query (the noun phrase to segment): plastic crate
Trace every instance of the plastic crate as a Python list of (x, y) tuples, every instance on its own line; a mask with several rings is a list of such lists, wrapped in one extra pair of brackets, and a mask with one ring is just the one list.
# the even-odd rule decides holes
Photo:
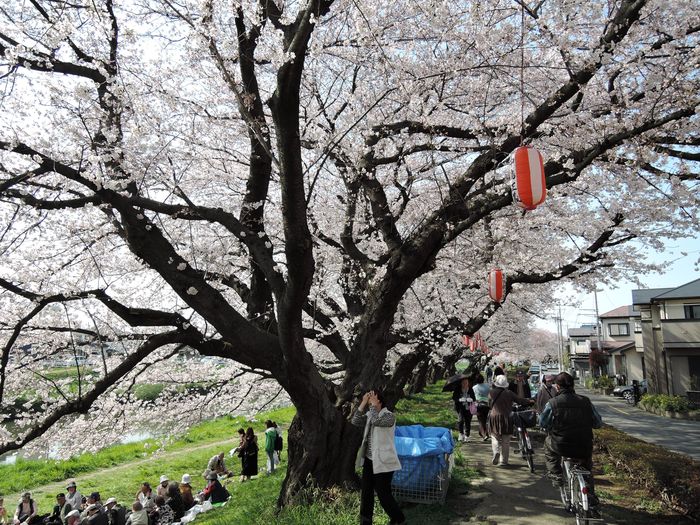
[(407, 502), (431, 504), (436, 503), (444, 504), (454, 463), (453, 454), (444, 454), (439, 456), (407, 457), (399, 457), (402, 467), (401, 471), (396, 471), (392, 479), (392, 493), (397, 500)]

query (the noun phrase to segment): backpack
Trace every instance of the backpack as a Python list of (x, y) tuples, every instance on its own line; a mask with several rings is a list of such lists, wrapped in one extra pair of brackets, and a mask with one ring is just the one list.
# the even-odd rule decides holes
[(274, 448), (274, 450), (278, 451), (282, 451), (283, 449), (283, 440), (282, 436), (278, 434), (275, 439)]

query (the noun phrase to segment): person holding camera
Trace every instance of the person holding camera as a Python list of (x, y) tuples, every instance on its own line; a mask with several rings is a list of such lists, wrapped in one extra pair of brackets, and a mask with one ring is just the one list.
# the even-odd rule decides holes
[(393, 413), (386, 408), (382, 392), (378, 390), (373, 390), (364, 394), (360, 403), (351, 420), (352, 424), (359, 427), (364, 427), (363, 438), (358, 454), (356, 468), (363, 467), (361, 490), (360, 521), (361, 525), (372, 525), (375, 491), (382, 507), (389, 517), (391, 524), (405, 524), (405, 517), (398, 505), (391, 492), (391, 483), (394, 471), (401, 470), (401, 465), (397, 455), (394, 441), (395, 417)]

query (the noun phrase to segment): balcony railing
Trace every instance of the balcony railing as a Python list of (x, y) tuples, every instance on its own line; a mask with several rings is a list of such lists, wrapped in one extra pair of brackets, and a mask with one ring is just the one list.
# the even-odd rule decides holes
[(662, 320), (661, 322), (664, 344), (669, 345), (693, 346), (700, 345), (700, 319), (690, 319), (686, 320)]

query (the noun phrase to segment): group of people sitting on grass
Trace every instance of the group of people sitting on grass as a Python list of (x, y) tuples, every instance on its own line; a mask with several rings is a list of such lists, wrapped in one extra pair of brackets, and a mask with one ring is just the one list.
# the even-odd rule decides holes
[[(25, 492), (11, 517), (0, 497), (0, 525), (8, 524), (10, 518), (12, 525), (169, 525), (180, 521), (190, 509), (207, 501), (214, 505), (226, 502), (231, 496), (220, 480), (231, 477), (233, 473), (226, 467), (224, 451), (209, 459), (203, 475), (207, 485), (200, 491), (194, 493), (190, 474), (184, 474), (180, 482), (172, 481), (165, 475), (161, 476), (155, 491), (148, 482), (143, 482), (130, 509), (123, 508), (113, 496), (103, 502), (99, 492), (93, 492), (85, 498), (78, 490), (75, 481), (70, 481), (66, 487), (66, 493), (58, 493), (52, 514), (39, 514), (38, 507), (30, 492)], [(231, 451), (231, 455), (237, 454), (241, 460), (241, 481), (245, 481), (258, 474), (258, 444), (253, 430), (251, 426), (245, 431), (239, 428), (240, 443)], [(281, 431), (275, 422), (267, 420), (265, 435), (265, 450), (267, 457), (267, 472), (272, 473), (279, 462), (282, 445)]]

